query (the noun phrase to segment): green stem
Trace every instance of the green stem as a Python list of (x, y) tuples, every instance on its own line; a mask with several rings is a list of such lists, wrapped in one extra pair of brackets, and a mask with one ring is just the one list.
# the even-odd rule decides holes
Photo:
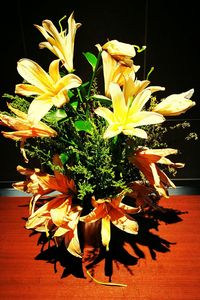
[(83, 99), (79, 88), (77, 88), (78, 95), (81, 102), (83, 102)]
[(96, 65), (92, 75), (92, 77), (90, 81), (89, 89), (88, 90), (87, 99), (91, 98), (90, 97), (91, 90), (93, 82), (94, 79), (96, 74), (100, 59), (101, 59), (101, 55), (102, 51), (100, 51), (98, 55)]
[(92, 74), (91, 80), (90, 81), (87, 95), (86, 100), (87, 100), (86, 103), (86, 119), (89, 120), (89, 112), (88, 101), (90, 97), (91, 91), (92, 86), (94, 78), (95, 78), (98, 67), (101, 57), (101, 52), (103, 51), (99, 51), (97, 59), (96, 65)]

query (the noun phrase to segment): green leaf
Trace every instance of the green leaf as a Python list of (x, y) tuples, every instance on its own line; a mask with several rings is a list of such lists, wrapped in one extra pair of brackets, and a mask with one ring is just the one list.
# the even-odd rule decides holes
[(86, 97), (87, 93), (87, 88), (86, 90), (87, 86), (88, 88), (89, 82), (86, 82), (84, 83), (76, 89), (79, 91), (80, 91), (82, 97)]
[(102, 103), (110, 105), (112, 103), (111, 99), (105, 96), (101, 95), (95, 95), (91, 96), (92, 98), (101, 102)]
[(72, 101), (74, 102), (70, 102), (70, 104), (74, 110), (77, 110), (78, 105), (78, 101)]
[(46, 120), (50, 122), (57, 122), (67, 117), (66, 111), (63, 109), (56, 109), (58, 110), (47, 113), (47, 115), (45, 117)]
[(88, 121), (79, 120), (74, 123), (75, 124), (75, 128), (79, 131), (84, 131), (90, 133), (92, 132), (92, 124)]
[(69, 154), (67, 153), (61, 153), (60, 156), (61, 161), (63, 165), (65, 165), (69, 158)]
[(68, 97), (71, 99), (74, 95), (74, 93), (70, 90), (68, 90)]
[(93, 54), (90, 52), (86, 52), (84, 53), (83, 51), (83, 54), (86, 58), (89, 63), (92, 67), (93, 71), (95, 70), (97, 63), (97, 57)]
[(78, 88), (82, 89), (82, 86), (84, 88), (88, 86), (89, 85), (89, 81), (88, 81), (84, 83)]

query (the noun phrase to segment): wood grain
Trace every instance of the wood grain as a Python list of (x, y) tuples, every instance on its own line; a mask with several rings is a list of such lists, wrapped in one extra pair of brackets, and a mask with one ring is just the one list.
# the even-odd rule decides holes
[[(45, 244), (38, 234), (33, 235), (24, 228), (25, 219), (28, 215), (28, 197), (0, 197), (0, 223), (1, 227), (0, 236), (0, 300), (20, 299), (18, 300), (35, 299), (122, 299), (145, 300), (200, 300), (200, 195), (176, 195), (166, 199), (162, 199), (160, 204), (167, 209), (165, 214), (155, 214), (150, 218), (137, 219), (140, 225), (140, 235), (136, 238), (113, 228), (113, 236), (109, 253), (100, 252), (95, 262), (89, 261), (93, 249), (86, 248), (83, 261), (75, 259), (64, 250), (55, 248), (53, 244), (48, 249), (48, 243)], [(86, 266), (96, 279), (106, 282), (110, 280), (113, 282), (127, 284), (127, 287), (117, 287), (100, 285), (91, 280), (86, 273)]]

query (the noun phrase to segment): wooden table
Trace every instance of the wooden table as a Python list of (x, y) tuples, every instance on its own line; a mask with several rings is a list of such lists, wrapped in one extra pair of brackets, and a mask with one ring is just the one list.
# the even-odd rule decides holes
[(120, 232), (116, 230), (111, 249), (112, 255), (99, 261), (92, 269), (95, 278), (107, 282), (109, 277), (105, 275), (105, 271), (111, 275), (112, 282), (127, 284), (127, 287), (121, 287), (101, 285), (96, 283), (86, 275), (86, 263), (72, 258), (66, 253), (56, 265), (56, 273), (54, 264), (56, 249), (52, 246), (49, 251), (46, 243), (41, 254), (42, 245), (38, 243), (38, 234), (30, 236), (31, 232), (24, 228), (25, 219), (28, 215), (28, 197), (0, 197), (0, 223), (1, 227), (0, 236), (0, 300), (17, 299), (21, 300), (68, 299), (109, 299), (156, 300), (200, 300), (200, 195), (175, 195), (167, 199), (162, 199), (160, 204), (164, 207), (169, 209), (165, 215), (157, 215), (147, 220), (146, 225), (140, 224), (141, 237), (134, 237), (127, 234), (123, 240)]

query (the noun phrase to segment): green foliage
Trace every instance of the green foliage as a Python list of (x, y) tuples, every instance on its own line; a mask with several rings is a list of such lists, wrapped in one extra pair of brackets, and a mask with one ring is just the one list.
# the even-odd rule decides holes
[[(110, 98), (101, 95), (98, 89), (98, 75), (102, 68), (100, 64), (101, 53), (100, 51), (98, 57), (88, 51), (83, 55), (92, 68), (92, 75), (90, 79), (77, 88), (68, 91), (69, 102), (65, 104), (61, 109), (53, 106), (41, 121), (48, 125), (57, 132), (57, 137), (46, 138), (36, 137), (27, 139), (24, 146), (27, 157), (30, 159), (36, 160), (43, 170), (53, 174), (55, 167), (52, 161), (52, 157), (58, 153), (64, 166), (59, 171), (67, 175), (75, 181), (78, 193), (76, 198), (82, 206), (93, 194), (97, 198), (104, 198), (113, 196), (122, 190), (128, 190), (128, 184), (135, 180), (145, 180), (144, 175), (127, 159), (138, 147), (161, 148), (167, 147), (164, 137), (168, 130), (173, 130), (176, 128), (188, 128), (189, 124), (184, 122), (168, 128), (161, 124), (141, 127), (147, 132), (148, 139), (143, 139), (133, 136), (128, 136), (120, 134), (111, 139), (103, 139), (103, 133), (107, 127), (107, 123), (104, 118), (98, 117), (94, 112), (95, 108), (102, 106), (112, 108), (112, 102)], [(30, 103), (32, 99), (26, 99), (16, 96), (6, 94), (2, 97), (6, 98), (11, 102), (13, 107), (27, 113)], [(145, 109), (151, 111), (157, 103), (156, 97), (152, 97), (149, 106)], [(196, 133), (190, 133), (186, 139), (197, 138)], [(175, 173), (174, 169), (167, 168), (169, 172), (174, 175)], [(144, 51), (144, 47), (138, 48), (138, 52)], [(149, 77), (154, 68), (151, 68), (148, 74)]]
[[(140, 139), (136, 137), (130, 137), (121, 134), (111, 139), (104, 139), (103, 134), (107, 125), (106, 121), (102, 118), (94, 116), (93, 110), (101, 104), (110, 106), (111, 100), (106, 97), (98, 96), (98, 92), (95, 77), (91, 85), (85, 84), (77, 89), (72, 91), (70, 95), (70, 103), (67, 103), (62, 109), (53, 107), (42, 121), (58, 132), (58, 135), (53, 138), (31, 138), (26, 140), (25, 147), (26, 155), (31, 159), (37, 160), (44, 170), (52, 173), (56, 167), (52, 164), (52, 156), (58, 153), (63, 163), (64, 168), (62, 171), (75, 181), (78, 190), (77, 199), (82, 204), (94, 195), (98, 198), (110, 197), (122, 190), (128, 190), (127, 184), (135, 180), (141, 179), (143, 175), (128, 160), (128, 155), (132, 153), (140, 146), (146, 146), (152, 148), (164, 147), (163, 138), (166, 128), (161, 125), (155, 125), (150, 127), (144, 126), (148, 136), (147, 140)], [(14, 107), (27, 112), (29, 106), (29, 102), (22, 98), (17, 96), (5, 95), (11, 100)], [(88, 88), (90, 88), (91, 95), (88, 99)]]
[(7, 102), (11, 102), (13, 107), (22, 111), (23, 112), (27, 113), (28, 109), (30, 105), (30, 102), (27, 100), (23, 98), (16, 95), (14, 96), (6, 93), (1, 97), (8, 99), (9, 101)]
[(89, 52), (85, 52), (87, 53), (83, 53), (83, 54), (86, 58), (89, 63), (92, 67), (92, 68), (94, 72), (97, 64), (97, 57), (93, 54)]
[[(112, 141), (106, 140), (102, 138), (102, 132), (99, 132), (97, 128), (94, 128), (92, 132), (88, 135), (82, 134), (82, 139), (81, 148), (76, 145), (70, 148), (68, 155), (67, 170), (70, 170), (70, 175), (77, 183), (78, 181), (79, 193), (78, 198), (82, 200), (87, 197), (88, 197), (88, 193), (94, 194), (101, 198), (110, 196), (114, 193), (115, 194), (118, 190), (126, 187), (126, 183), (123, 179), (123, 175), (119, 173), (120, 165), (116, 163), (124, 164), (128, 157), (123, 156), (122, 151), (117, 153), (116, 152), (115, 145), (112, 145)], [(71, 164), (72, 160), (75, 163)]]

